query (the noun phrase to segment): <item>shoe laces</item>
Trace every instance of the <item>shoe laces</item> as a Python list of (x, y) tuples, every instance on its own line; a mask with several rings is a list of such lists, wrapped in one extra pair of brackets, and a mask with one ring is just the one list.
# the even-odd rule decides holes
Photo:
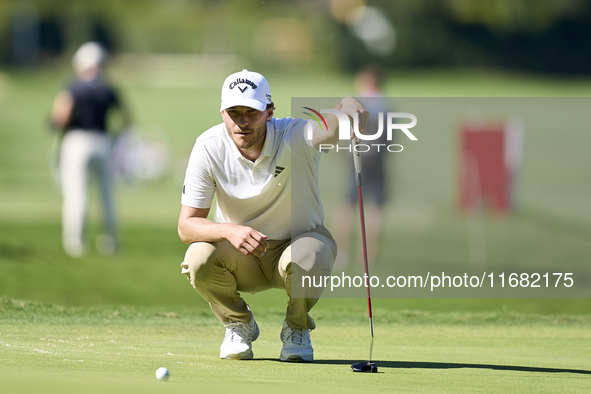
[(233, 322), (226, 325), (226, 332), (225, 339), (231, 342), (248, 342), (250, 333), (250, 329), (246, 323), (240, 322)]
[(290, 342), (297, 345), (304, 345), (307, 338), (307, 334), (308, 330), (305, 329), (285, 327), (284, 331), (285, 337), (284, 342)]

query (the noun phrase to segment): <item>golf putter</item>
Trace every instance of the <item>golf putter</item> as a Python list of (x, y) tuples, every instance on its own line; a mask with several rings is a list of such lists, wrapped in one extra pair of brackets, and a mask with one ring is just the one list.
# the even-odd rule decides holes
[[(352, 140), (352, 148), (354, 163), (356, 174), (356, 184), (358, 191), (358, 195), (362, 238), (365, 273), (369, 282), (369, 272), (367, 254), (366, 235), (362, 191), (362, 169), (360, 153), (355, 149), (357, 145), (357, 139), (355, 136)], [(358, 363), (351, 365), (351, 370), (354, 372), (366, 372), (377, 373), (378, 371), (377, 366), (371, 361), (372, 355), (374, 335), (371, 298), (369, 283), (367, 283), (367, 293), (369, 317), (371, 336), (369, 354), (369, 358), (367, 362)]]

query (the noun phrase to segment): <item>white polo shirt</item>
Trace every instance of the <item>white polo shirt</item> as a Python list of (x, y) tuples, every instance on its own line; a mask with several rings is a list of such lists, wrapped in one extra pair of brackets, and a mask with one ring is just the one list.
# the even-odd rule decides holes
[(186, 206), (205, 209), (210, 208), (215, 194), (217, 198), (216, 223), (232, 223), (249, 226), (268, 236), (268, 239), (287, 239), (312, 229), (323, 223), (324, 217), (318, 181), (319, 162), (321, 154), (303, 134), (307, 120), (290, 118), (272, 118), (267, 124), (267, 134), (261, 155), (254, 163), (243, 157), (227, 132), (223, 122), (211, 128), (198, 137), (192, 151), (186, 173), (181, 202)]

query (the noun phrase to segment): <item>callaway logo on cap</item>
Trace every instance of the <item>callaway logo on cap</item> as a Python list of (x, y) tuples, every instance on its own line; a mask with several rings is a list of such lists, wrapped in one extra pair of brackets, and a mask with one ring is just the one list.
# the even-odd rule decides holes
[(271, 103), (271, 98), (270, 89), (267, 80), (261, 74), (244, 69), (240, 72), (228, 76), (224, 82), (221, 94), (221, 103), (220, 112), (230, 107), (237, 106), (245, 106), (253, 108), (259, 111), (265, 110), (266, 106)]

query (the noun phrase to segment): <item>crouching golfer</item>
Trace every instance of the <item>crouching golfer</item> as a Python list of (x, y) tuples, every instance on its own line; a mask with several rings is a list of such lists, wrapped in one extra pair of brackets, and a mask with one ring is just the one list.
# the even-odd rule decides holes
[[(316, 326), (309, 314), (323, 290), (315, 289), (292, 298), (291, 277), (295, 270), (311, 276), (329, 275), (336, 255), (336, 243), (323, 224), (324, 217), (318, 182), (320, 144), (336, 144), (338, 140), (338, 119), (333, 113), (325, 117), (329, 128), (315, 128), (312, 140), (305, 138), (306, 119), (273, 118), (274, 106), (267, 81), (261, 74), (244, 70), (228, 77), (222, 86), (220, 111), (224, 122), (211, 128), (198, 137), (191, 154), (183, 187), (178, 232), (183, 242), (190, 244), (181, 267), (193, 286), (210, 305), (213, 312), (226, 328), (226, 334), (220, 349), (220, 357), (226, 359), (253, 359), (252, 343), (259, 336), (259, 329), (249, 307), (241, 297), (240, 292), (254, 293), (273, 288), (285, 289), (289, 298), (281, 335), (283, 346), (280, 355), (280, 361), (313, 361), (313, 351), (309, 332)], [(362, 131), (369, 115), (359, 102), (352, 98), (344, 98), (334, 107), (351, 117), (357, 114)], [(216, 221), (207, 219), (215, 194), (217, 198)]]

